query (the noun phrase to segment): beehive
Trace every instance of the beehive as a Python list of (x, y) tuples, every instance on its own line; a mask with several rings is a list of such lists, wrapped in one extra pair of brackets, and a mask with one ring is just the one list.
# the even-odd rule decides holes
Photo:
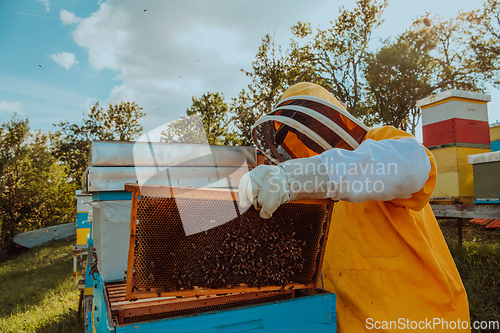
[(437, 166), (438, 176), (436, 186), (431, 197), (431, 201), (444, 202), (474, 203), (474, 192), (472, 168), (467, 162), (467, 155), (490, 152), (490, 141), (487, 106), (487, 102), (491, 100), (489, 95), (452, 89), (418, 101), (416, 105), (422, 109), (422, 119), (423, 143), (433, 153)]
[(448, 147), (450, 148), (435, 149), (431, 151), (434, 156), (436, 163), (438, 176), (438, 180), (435, 188), (432, 194), (432, 198), (437, 198), (453, 200), (453, 199), (460, 200), (464, 203), (472, 203), (474, 200), (474, 186), (473, 167), (468, 162), (468, 155), (479, 154), (489, 150), (477, 148), (461, 147)]
[(93, 217), (92, 214), (92, 207), (87, 203), (91, 201), (92, 198), (91, 195), (81, 193), (81, 190), (77, 190), (75, 193), (77, 204), (76, 234), (77, 236), (76, 243), (76, 247), (79, 248), (85, 247), (87, 242), (88, 237), (91, 235), (91, 222)]
[(257, 211), (252, 207), (245, 211), (237, 204), (238, 194), (229, 190), (199, 189), (194, 191), (166, 186), (140, 186), (130, 183), (125, 189), (133, 191), (129, 253), (126, 286), (126, 300), (160, 297), (207, 297), (225, 294), (233, 295), (234, 301), (253, 301), (254, 297), (247, 298), (249, 292), (259, 299), (267, 296), (290, 297), (293, 290), (316, 290), (320, 285), (318, 271), (321, 266), (333, 204), (330, 200), (310, 200), (293, 202), (280, 206), (270, 219), (265, 220), (260, 218)]
[(487, 104), (492, 98), (488, 95), (452, 89), (417, 101), (417, 106), (422, 109), (422, 120), (423, 142), (425, 146), (431, 149), (439, 148), (444, 145), (449, 145), (482, 148), (489, 149), (490, 144), (488, 118)]
[(473, 168), (474, 180), (474, 187), (475, 203), (500, 203), (500, 151), (496, 151), (494, 152), (479, 154), (468, 156), (468, 161)]
[(491, 147), (491, 151), (500, 151), (500, 122), (497, 122), (493, 124), (490, 124), (490, 133)]

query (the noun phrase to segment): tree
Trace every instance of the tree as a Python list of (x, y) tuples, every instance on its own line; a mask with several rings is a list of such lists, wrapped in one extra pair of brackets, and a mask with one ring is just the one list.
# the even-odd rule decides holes
[(232, 123), (234, 118), (227, 103), (226, 103), (222, 94), (218, 92), (214, 93), (207, 92), (199, 98), (192, 97), (192, 105), (186, 112), (186, 116), (169, 124), (166, 130), (162, 131), (162, 141), (167, 142), (202, 143), (207, 143), (211, 145), (239, 145), (241, 141)]
[(240, 93), (237, 98), (233, 98), (230, 108), (234, 116), (233, 121), (239, 132), (240, 138), (240, 144), (248, 146), (253, 145), (250, 128), (260, 117), (271, 112), (285, 90), (292, 84), (300, 80), (301, 73), (305, 74), (305, 71), (301, 71), (299, 66), (292, 63), (293, 59), (289, 57), (287, 51), (282, 51), (281, 46), (276, 46), (274, 35), (266, 34), (263, 38), (256, 55), (255, 61), (252, 62), (252, 68), (250, 71), (240, 70), (253, 80), (249, 83), (246, 89), (243, 89)]
[[(446, 20), (436, 16), (428, 32), (415, 35), (408, 31), (398, 36), (395, 42), (386, 41), (384, 46), (374, 55), (368, 57), (365, 72), (367, 84), (367, 100), (370, 106), (374, 122), (392, 125), (404, 130), (410, 130), (414, 134), (421, 112), (415, 105), (416, 101), (431, 94), (450, 89), (458, 89), (479, 92), (486, 90), (486, 82), (492, 82), (493, 76), (498, 74), (498, 58), (495, 58), (495, 53), (498, 49), (498, 42), (495, 43), (495, 30), (493, 17), (498, 17), (498, 1), (488, 0), (484, 11), (475, 11), (468, 13), (459, 13), (455, 19)], [(489, 40), (485, 42), (485, 34), (478, 33), (482, 24), (483, 32), (490, 31)], [(483, 28), (490, 24), (489, 29)], [(418, 19), (414, 25), (422, 20)]]
[(466, 32), (469, 38), (469, 46), (473, 53), (473, 60), (475, 65), (483, 75), (483, 79), (488, 82), (492, 82), (496, 87), (500, 87), (500, 78), (499, 74), (500, 66), (500, 0), (486, 0), (483, 5), (483, 8), (459, 15), (459, 19), (468, 23)]
[(400, 36), (395, 42), (385, 41), (385, 45), (375, 54), (368, 56), (365, 71), (367, 103), (371, 110), (371, 114), (375, 122), (393, 126), (406, 131), (410, 130), (413, 136), (420, 117), (420, 111), (416, 106), (416, 101), (426, 96), (432, 89), (432, 81), (436, 66), (427, 53), (435, 46), (429, 42), (428, 36), (416, 36), (408, 31)]
[(0, 132), (1, 136), (1, 149), (0, 153), (1, 177), (0, 181), (1, 185), (0, 215), (2, 220), (2, 234), (1, 255), (8, 249), (15, 234), (15, 229), (16, 225), (21, 218), (21, 214), (23, 207), (23, 202), (20, 200), (22, 195), (20, 194), (22, 187), (21, 181), (26, 167), (28, 151), (26, 144), (29, 134), (28, 121), (13, 118), (10, 122), (3, 124)]
[(343, 6), (339, 10), (339, 15), (330, 28), (323, 30), (318, 28), (314, 36), (310, 25), (298, 22), (291, 30), (298, 39), (292, 43), (292, 49), (291, 54), (295, 61), (310, 69), (307, 75), (316, 83), (324, 87), (342, 102), (346, 104), (350, 113), (357, 117), (363, 117), (368, 113), (363, 101), (363, 70), (368, 53), (368, 46), (373, 30), (382, 23), (381, 16), (387, 4), (385, 0), (381, 2), (374, 0), (358, 0), (356, 6), (353, 11), (346, 10)]
[(60, 128), (56, 133), (56, 139), (54, 140), (55, 156), (61, 160), (68, 167), (70, 177), (74, 183), (80, 185), (82, 177), (87, 167), (91, 143), (94, 140), (111, 140), (130, 141), (138, 137), (142, 134), (143, 128), (139, 123), (139, 119), (145, 115), (140, 107), (134, 102), (122, 102), (118, 104), (110, 104), (106, 110), (99, 106), (99, 101), (90, 109), (88, 115), (83, 117), (83, 125), (71, 124), (66, 121), (53, 125)]
[(11, 121), (3, 124), (0, 131), (0, 224), (2, 236), (0, 256), (9, 250), (14, 236), (19, 232), (35, 229), (44, 226), (70, 222), (74, 220), (74, 186), (69, 183), (66, 175), (64, 166), (58, 165), (49, 147), (49, 136), (40, 132), (31, 134), (27, 119), (18, 119), (15, 115)]
[(428, 41), (436, 46), (429, 51), (429, 55), (436, 64), (436, 75), (433, 84), (433, 91), (437, 92), (450, 89), (458, 89), (479, 92), (484, 91), (485, 87), (482, 78), (482, 70), (478, 67), (473, 58), (473, 52), (468, 45), (468, 36), (467, 29), (462, 20), (459, 19), (460, 15), (459, 13), (458, 18), (445, 20), (439, 17), (434, 18), (434, 23), (430, 34), (429, 35), (432, 40)]

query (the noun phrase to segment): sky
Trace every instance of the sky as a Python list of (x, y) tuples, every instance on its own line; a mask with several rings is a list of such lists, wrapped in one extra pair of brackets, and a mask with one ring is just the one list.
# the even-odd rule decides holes
[[(89, 108), (98, 100), (101, 106), (122, 101), (135, 101), (147, 115), (140, 121), (146, 131), (184, 116), (192, 101), (193, 96), (199, 97), (205, 92), (222, 92), (227, 101), (247, 86), (249, 80), (241, 70), (250, 70), (262, 38), (266, 33), (275, 34), (276, 43), (287, 49), (291, 36), (290, 27), (299, 21), (311, 23), (312, 27), (326, 29), (337, 16), (339, 7), (353, 8), (356, 1), (318, 0), (311, 2), (292, 0), (238, 0), (184, 1), (122, 0), (0, 0), (0, 123), (10, 120), (14, 113), (29, 119), (31, 130), (56, 131), (54, 124), (64, 121), (79, 123)], [(481, 5), (480, 1), (467, 1), (462, 4), (449, 0), (402, 1), (391, 0), (383, 15), (384, 23), (372, 35), (372, 47), (376, 50), (379, 40), (395, 36), (409, 28), (415, 19), (429, 12), (445, 17), (454, 17), (459, 10), (471, 10)], [(490, 88), (492, 102), (488, 103), (490, 124), (500, 119), (500, 91)], [(420, 127), (416, 136), (421, 139)]]

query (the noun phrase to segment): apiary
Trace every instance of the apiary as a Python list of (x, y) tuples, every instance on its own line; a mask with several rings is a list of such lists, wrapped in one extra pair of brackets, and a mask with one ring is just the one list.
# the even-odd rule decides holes
[(453, 89), (417, 101), (417, 106), (422, 109), (422, 120), (423, 144), (433, 153), (437, 168), (438, 176), (436, 185), (431, 197), (431, 201), (437, 202), (474, 203), (474, 192), (472, 166), (467, 163), (467, 155), (485, 153), (490, 151), (490, 133), (489, 129), (487, 104), (492, 98), (488, 95)]
[[(321, 289), (320, 271), (333, 203), (329, 200), (307, 200), (293, 202), (280, 206), (270, 219), (263, 220), (252, 206), (246, 210), (238, 205), (238, 191), (219, 189), (187, 189), (165, 186), (139, 186), (135, 184), (127, 184), (126, 189), (132, 192), (132, 207), (127, 277), (125, 283), (107, 285), (108, 291), (118, 296), (110, 301), (111, 315), (116, 317), (119, 324), (196, 314), (248, 305), (252, 305), (295, 298), (297, 294), (302, 295), (325, 293)], [(155, 299), (158, 305), (148, 304), (147, 314), (129, 304)], [(132, 302), (124, 307), (126, 301)]]

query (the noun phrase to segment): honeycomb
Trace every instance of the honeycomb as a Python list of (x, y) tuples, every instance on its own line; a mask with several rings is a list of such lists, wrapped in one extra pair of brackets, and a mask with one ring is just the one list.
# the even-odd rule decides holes
[[(238, 205), (234, 197), (215, 197), (208, 193), (203, 195), (198, 194), (184, 197), (163, 197), (141, 196), (137, 204), (137, 221), (133, 254), (133, 274), (132, 281), (127, 281), (127, 288), (132, 288), (132, 294), (136, 291), (150, 291), (159, 293), (200, 288), (229, 289), (235, 286), (259, 287), (270, 286), (284, 286), (291, 283), (304, 284), (314, 281), (320, 261), (320, 254), (329, 217), (329, 204), (322, 201), (304, 203), (294, 202), (280, 206), (270, 219), (262, 219), (253, 207), (241, 213)], [(185, 236), (186, 221), (195, 221), (200, 230), (207, 230)]]

